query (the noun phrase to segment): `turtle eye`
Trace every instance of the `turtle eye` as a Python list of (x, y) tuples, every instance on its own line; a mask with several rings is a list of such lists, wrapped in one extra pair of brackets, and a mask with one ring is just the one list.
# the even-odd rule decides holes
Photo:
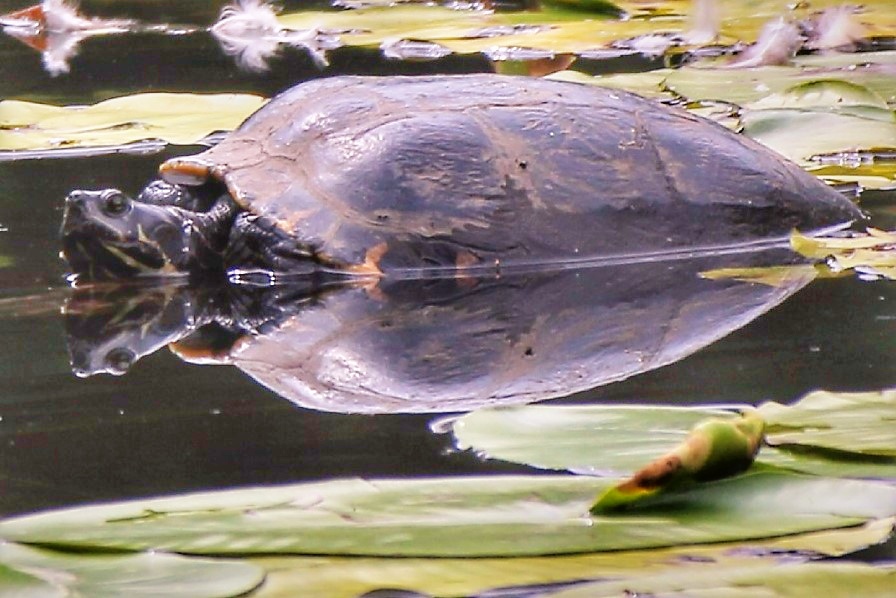
[(117, 190), (113, 190), (104, 195), (102, 205), (102, 209), (105, 214), (111, 217), (118, 217), (123, 215), (129, 211), (131, 206), (130, 201), (124, 194)]
[(109, 373), (116, 375), (124, 374), (136, 360), (136, 355), (128, 349), (124, 348), (114, 348), (106, 355), (105, 360)]

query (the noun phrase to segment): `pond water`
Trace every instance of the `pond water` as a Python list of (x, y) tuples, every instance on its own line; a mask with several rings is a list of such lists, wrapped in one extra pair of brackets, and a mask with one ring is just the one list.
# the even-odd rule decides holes
[[(357, 415), (302, 408), (260, 384), (236, 367), (190, 364), (166, 349), (144, 357), (123, 376), (97, 375), (80, 379), (72, 373), (63, 307), (72, 297), (58, 253), (63, 200), (69, 189), (115, 187), (134, 193), (150, 178), (165, 157), (193, 153), (198, 147), (169, 147), (157, 154), (0, 160), (0, 256), (11, 261), (0, 272), (0, 456), (0, 516), (106, 500), (207, 489), (357, 476), (394, 478), (433, 475), (540, 471), (525, 466), (480, 459), (471, 452), (453, 450), (450, 436), (431, 431), (432, 413)], [(896, 388), (896, 364), (892, 358), (896, 328), (896, 285), (848, 277), (815, 281), (763, 315), (676, 363), (557, 399), (577, 403), (619, 402), (672, 404), (790, 402), (814, 389), (853, 391)], [(320, 69), (302, 49), (285, 49), (264, 73), (241, 71), (207, 33), (174, 36), (146, 33), (85, 39), (66, 74), (51, 77), (42, 67), (39, 53), (9, 36), (0, 36), (0, 97), (63, 104), (88, 103), (115, 96), (144, 91), (252, 92), (268, 97), (303, 80), (339, 74), (402, 74), (490, 72), (494, 64), (480, 55), (415, 62), (386, 60), (375, 50), (342, 48), (329, 53), (329, 66)], [(85, 3), (95, 15), (135, 17), (151, 22), (209, 24), (217, 17), (217, 3), (161, 1)], [(893, 227), (895, 193), (866, 193), (861, 202), (879, 228)], [(0, 14), (22, 7), (20, 2), (1, 1)], [(648, 68), (649, 60), (624, 65), (629, 68)], [(286, 2), (287, 8), (308, 7), (309, 2)]]

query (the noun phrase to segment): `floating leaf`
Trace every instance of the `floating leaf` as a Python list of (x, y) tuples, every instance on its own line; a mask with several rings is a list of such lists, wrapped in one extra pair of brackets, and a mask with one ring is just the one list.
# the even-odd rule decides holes
[(890, 158), (871, 155), (849, 153), (843, 153), (827, 156), (816, 162), (817, 166), (810, 166), (812, 173), (817, 176), (826, 180), (837, 183), (856, 183), (864, 189), (892, 189), (896, 184), (896, 161)]
[[(344, 0), (342, 5), (357, 8), (349, 11), (303, 12), (280, 15), (280, 25), (291, 29), (337, 34), (343, 45), (375, 47), (389, 41), (405, 39), (432, 42), (461, 53), (483, 52), (494, 55), (498, 49), (533, 49), (553, 53), (579, 53), (608, 48), (615, 43), (647, 36), (664, 37), (667, 45), (674, 45), (670, 35), (683, 35), (690, 27), (690, 5), (676, 0), (659, 0), (648, 3), (626, 0), (611, 4), (602, 0), (554, 0), (543, 2), (538, 11), (502, 12), (494, 13), (474, 8), (462, 10), (439, 6), (360, 0)], [(778, 0), (761, 0), (747, 4), (728, 2), (722, 11), (721, 41), (730, 44), (739, 41), (753, 42), (766, 21), (781, 17), (782, 6)], [(872, 0), (863, 6), (862, 19), (873, 21), (875, 27), (868, 34), (883, 35), (896, 33), (896, 25), (884, 0)], [(815, 10), (837, 3), (822, 0), (810, 8), (801, 6), (790, 13), (796, 18), (809, 18)], [(594, 18), (600, 16), (613, 16), (618, 12), (617, 7), (626, 13), (626, 19)], [(595, 12), (583, 12), (582, 7)]]
[(0, 597), (27, 596), (46, 598), (54, 596), (87, 596), (94, 598), (125, 596), (204, 598), (220, 598), (243, 595), (261, 584), (265, 576), (264, 569), (251, 563), (163, 554), (105, 555), (51, 552), (9, 543), (0, 543)]
[(395, 588), (431, 596), (474, 596), (497, 588), (578, 582), (591, 579), (637, 579), (672, 571), (687, 563), (699, 563), (706, 567), (758, 564), (773, 568), (783, 560), (789, 563), (818, 556), (838, 556), (885, 541), (893, 529), (894, 519), (883, 519), (853, 528), (810, 533), (791, 537), (743, 543), (565, 556), (463, 559), (399, 559), (351, 557), (263, 557), (250, 559), (268, 572), (265, 584), (254, 596), (258, 598), (290, 598), (299, 595), (333, 598), (354, 598), (382, 588)]
[(677, 493), (651, 497), (627, 512), (594, 518), (586, 516), (593, 498), (613, 482), (578, 476), (503, 476), (394, 481), (345, 480), (283, 487), (225, 491), (71, 509), (16, 518), (0, 522), (0, 536), (25, 543), (85, 550), (161, 550), (195, 554), (223, 554), (284, 553), (348, 555), (469, 557), (538, 555), (625, 550), (774, 537), (810, 531), (848, 527), (896, 514), (896, 488), (883, 483), (813, 477), (794, 474), (760, 472), (703, 484)]
[(161, 139), (173, 144), (194, 144), (214, 132), (234, 129), (249, 115), (263, 105), (264, 98), (246, 94), (187, 94), (147, 93), (110, 99), (87, 107), (61, 107), (11, 100), (0, 101), (0, 150), (14, 150), (92, 146), (114, 146), (147, 139)]
[(783, 93), (797, 85), (821, 82), (828, 86), (843, 84), (860, 86), (884, 101), (896, 103), (896, 79), (893, 75), (896, 64), (896, 51), (807, 56), (797, 57), (791, 66), (773, 66), (744, 69), (730, 69), (707, 66), (688, 66), (668, 71), (665, 85), (675, 93), (692, 101), (703, 100), (714, 100), (725, 101), (741, 105), (757, 102), (770, 95)]
[(731, 415), (730, 411), (708, 407), (702, 408), (655, 406), (557, 405), (529, 405), (494, 409), (482, 409), (466, 414), (453, 422), (453, 431), (458, 448), (474, 450), (488, 457), (523, 463), (540, 468), (565, 469), (578, 473), (598, 474), (612, 476), (627, 476), (652, 459), (685, 439), (688, 431), (704, 419)]
[(791, 237), (791, 245), (795, 251), (807, 257), (825, 261), (826, 265), (836, 272), (847, 270), (854, 270), (866, 275), (878, 276), (896, 280), (896, 232), (887, 232), (869, 228), (866, 234), (853, 233), (851, 237), (815, 237), (811, 238), (795, 233)]
[(893, 115), (884, 99), (866, 87), (852, 82), (836, 79), (820, 79), (798, 84), (789, 88), (783, 92), (766, 96), (760, 100), (747, 106), (752, 109), (789, 108), (829, 108), (840, 110), (846, 107), (862, 106), (879, 108), (889, 115), (889, 120), (893, 120)]
[[(479, 410), (460, 417), (452, 425), (458, 448), (473, 449), (487, 457), (522, 463), (537, 467), (603, 475), (630, 475), (640, 466), (684, 440), (688, 430), (701, 420), (725, 414), (711, 407), (695, 408), (654, 406), (560, 405), (531, 405), (518, 407)], [(896, 477), (896, 459), (883, 449), (875, 453), (867, 448), (873, 443), (880, 447), (896, 446), (892, 439), (893, 420), (896, 408), (882, 400), (873, 401), (861, 395), (842, 395), (848, 408), (831, 412), (824, 425), (828, 435), (846, 440), (868, 434), (867, 446), (856, 444), (854, 450), (845, 442), (836, 446), (815, 446), (809, 442), (777, 446), (787, 439), (793, 443), (792, 429), (775, 419), (782, 411), (763, 406), (761, 413), (767, 422), (766, 435), (770, 446), (764, 447), (757, 458), (758, 463), (824, 475), (855, 477)], [(891, 390), (881, 396), (892, 397)]]
[(658, 99), (673, 99), (673, 95), (664, 89), (664, 85), (667, 75), (671, 71), (664, 69), (640, 73), (625, 73), (593, 76), (572, 70), (561, 71), (547, 76), (548, 79), (579, 83), (627, 90), (643, 96)]
[(538, 12), (500, 13), (478, 10), (461, 10), (429, 5), (400, 5), (386, 7), (380, 6), (337, 12), (304, 12), (281, 15), (278, 21), (289, 29), (337, 34), (342, 45), (376, 47), (403, 39), (433, 42), (458, 53), (492, 53), (499, 49), (515, 48), (541, 50), (551, 53), (578, 53), (606, 47), (615, 40), (650, 33), (658, 27), (647, 18), (625, 21), (583, 17), (583, 12), (547, 10)]
[(751, 598), (757, 596), (772, 598), (786, 598), (794, 596), (822, 595), (828, 598), (850, 598), (854, 596), (887, 598), (893, 595), (893, 589), (896, 585), (896, 566), (877, 566), (861, 563), (841, 563), (828, 562), (785, 564), (775, 567), (764, 566), (760, 564), (734, 565), (727, 567), (704, 567), (699, 564), (683, 564), (665, 573), (636, 579), (610, 580), (580, 584), (551, 594), (552, 598), (587, 598), (616, 597), (626, 595), (676, 597), (683, 598), (693, 596), (724, 596), (728, 598)]
[[(798, 445), (880, 456), (896, 457), (896, 389), (887, 391), (856, 393), (835, 393), (819, 391), (808, 394), (792, 406), (771, 402), (760, 405), (760, 412), (770, 421), (769, 430), (775, 445)], [(896, 234), (892, 234), (892, 242), (896, 243)]]
[(889, 120), (884, 120), (873, 115), (858, 115), (823, 111), (792, 109), (747, 110), (742, 116), (744, 133), (795, 161), (806, 163), (814, 156), (847, 151), (872, 150), (896, 148), (896, 121), (892, 117), (892, 111), (887, 111)]
[(818, 269), (812, 264), (798, 264), (796, 265), (740, 268), (722, 268), (699, 273), (701, 277), (711, 280), (736, 280), (744, 282), (751, 282), (776, 287), (781, 287), (792, 283), (795, 278), (804, 278), (807, 283), (818, 276)]
[(715, 480), (735, 475), (747, 470), (752, 463), (762, 441), (765, 423), (761, 416), (754, 409), (745, 409), (739, 417), (715, 418), (700, 422), (676, 448), (640, 469), (630, 478), (603, 492), (591, 508), (592, 513), (603, 513), (626, 506), (650, 496), (675, 488), (685, 483)]

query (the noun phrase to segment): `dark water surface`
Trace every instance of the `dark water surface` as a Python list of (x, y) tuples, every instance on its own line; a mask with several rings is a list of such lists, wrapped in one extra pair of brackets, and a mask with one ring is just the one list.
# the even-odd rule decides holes
[[(431, 415), (347, 415), (300, 408), (258, 384), (234, 367), (190, 365), (164, 349), (136, 363), (126, 376), (75, 377), (70, 369), (61, 307), (70, 294), (58, 254), (62, 201), (70, 189), (115, 186), (133, 193), (152, 177), (159, 162), (169, 155), (190, 154), (197, 148), (177, 147), (152, 156), (114, 155), (86, 158), (0, 161), (0, 256), (11, 259), (11, 265), (0, 270), (0, 504), (0, 515), (93, 501), (253, 484), (291, 482), (345, 476), (396, 477), (438, 474), (526, 471), (523, 467), (481, 461), (471, 454), (450, 451), (450, 438), (430, 432)], [(571, 400), (675, 403), (790, 401), (813, 389), (868, 390), (896, 387), (896, 363), (891, 359), (896, 322), (896, 284), (846, 278), (814, 282), (769, 313), (676, 364), (575, 395)], [(140, 91), (247, 91), (268, 96), (308, 78), (346, 73), (376, 74), (492, 71), (486, 58), (451, 58), (430, 62), (403, 63), (383, 60), (376, 51), (341, 49), (329, 54), (330, 66), (320, 71), (302, 50), (284, 50), (270, 73), (241, 72), (208, 35), (200, 33), (175, 37), (143, 34), (85, 40), (68, 73), (52, 78), (42, 70), (38, 53), (9, 37), (0, 35), (0, 97), (68, 104), (83, 103)], [(149, 21), (207, 25), (215, 21), (217, 3), (168, 1), (84, 2), (94, 14), (135, 17)], [(894, 218), (884, 207), (895, 198), (881, 194), (864, 199), (881, 227), (892, 226)], [(19, 2), (3, 1), (0, 13), (23, 7)]]

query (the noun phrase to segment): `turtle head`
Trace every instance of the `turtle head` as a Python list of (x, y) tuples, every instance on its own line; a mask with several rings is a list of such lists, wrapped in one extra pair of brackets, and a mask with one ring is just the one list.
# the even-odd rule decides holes
[(142, 275), (162, 275), (189, 271), (197, 255), (193, 248), (196, 236), (191, 212), (172, 206), (155, 205), (134, 201), (115, 188), (98, 191), (73, 190), (66, 199), (62, 229), (63, 255), (76, 275), (95, 280), (129, 278)]

